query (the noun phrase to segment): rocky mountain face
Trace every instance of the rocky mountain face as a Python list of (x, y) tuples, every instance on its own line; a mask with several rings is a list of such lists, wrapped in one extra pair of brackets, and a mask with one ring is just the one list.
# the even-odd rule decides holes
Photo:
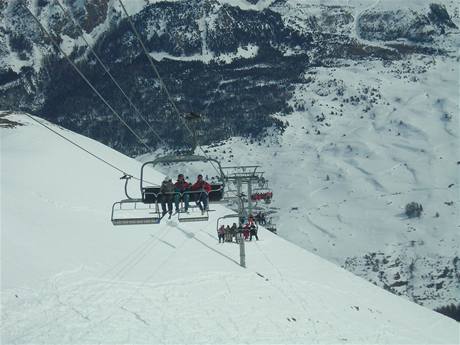
[[(347, 258), (343, 267), (381, 287), (398, 295), (407, 296), (413, 301), (419, 304), (434, 307), (458, 303), (451, 295), (452, 291), (458, 291), (460, 280), (460, 258), (456, 256), (452, 258), (448, 258), (440, 255), (432, 257), (420, 257), (414, 254), (413, 248), (424, 243), (413, 243), (411, 248), (396, 249), (391, 253), (373, 252), (366, 254), (361, 257), (353, 257)], [(440, 301), (444, 301), (444, 303), (440, 305)]]
[[(192, 1), (141, 3), (140, 10), (132, 16), (134, 23), (144, 41), (180, 113), (193, 112), (203, 113), (204, 119), (196, 128), (201, 143), (208, 143), (237, 135), (259, 137), (269, 128), (283, 129), (283, 122), (271, 115), (289, 113), (294, 83), (302, 82), (299, 77), (311, 66), (333, 66), (335, 61), (345, 59), (361, 60), (366, 59), (394, 60), (414, 51), (433, 53), (431, 47), (396, 44), (392, 48), (365, 44), (351, 35), (350, 27), (357, 24), (361, 36), (366, 39), (406, 39), (417, 42), (426, 37), (437, 37), (454, 26), (444, 6), (433, 4), (426, 13), (412, 13), (405, 27), (393, 24), (407, 13), (403, 11), (365, 12), (355, 24), (351, 8), (334, 6), (303, 7), (307, 14), (298, 18), (287, 15), (291, 10), (287, 1), (277, 1), (262, 10), (248, 9), (214, 1)], [(91, 90), (42, 32), (24, 6), (28, 6), (95, 87), (150, 147), (156, 147), (160, 142), (129, 105), (81, 40), (82, 33), (56, 4), (55, 0), (32, 2), (16, 0), (1, 4), (2, 19), (0, 54), (3, 63), (0, 70), (0, 103), (3, 108), (33, 112), (66, 127), (94, 138), (128, 154), (141, 154), (145, 149)], [(190, 135), (174, 110), (116, 1), (101, 0), (69, 1), (62, 3), (91, 39), (97, 53), (144, 116), (170, 146), (190, 145)]]
[[(408, 62), (413, 56), (428, 62), (430, 57), (452, 56), (458, 48), (451, 37), (458, 34), (459, 13), (453, 2), (411, 2), (401, 7), (395, 2), (349, 2), (340, 5), (319, 1), (235, 1), (204, 0), (170, 1), (124, 0), (125, 5), (178, 110), (177, 114), (136, 38), (117, 0), (60, 0), (61, 4), (82, 27), (84, 34), (57, 5), (56, 0), (0, 0), (0, 109), (28, 111), (97, 140), (132, 156), (147, 152), (144, 144), (156, 149), (162, 142), (139, 117), (115, 86), (82, 40), (84, 36), (150, 125), (169, 146), (176, 148), (192, 145), (190, 134), (184, 127), (182, 115), (189, 112), (202, 113), (201, 121), (192, 125), (201, 144), (212, 144), (237, 135), (262, 141), (269, 133), (276, 136), (286, 129), (285, 115), (309, 110), (313, 114), (312, 123), (305, 128), (305, 135), (334, 135), (335, 121), (351, 115), (350, 109), (371, 122), (377, 108), (397, 109), (399, 101), (386, 99), (378, 85), (358, 84), (352, 94), (340, 77), (323, 79), (317, 74), (320, 69), (334, 73), (342, 68), (379, 61), (387, 74), (417, 82), (419, 75), (431, 67), (429, 62), (415, 66)], [(459, 258), (413, 256), (415, 244), (386, 253), (376, 251), (344, 260), (344, 267), (395, 293), (405, 295), (419, 303), (431, 306), (441, 305), (429, 301), (445, 301), (444, 291), (457, 291), (460, 285)], [(88, 86), (34, 21), (24, 6), (30, 8), (64, 51), (113, 108), (144, 141), (139, 142)], [(328, 112), (321, 111), (317, 101), (299, 94), (299, 90), (314, 93), (316, 98), (333, 95), (335, 100)], [(398, 133), (410, 130), (402, 121), (398, 126)], [(341, 154), (352, 156), (352, 146), (344, 148)], [(446, 112), (446, 119), (454, 115)]]
[(425, 15), (420, 15), (420, 13), (410, 8), (404, 8), (396, 10), (385, 10), (381, 11), (369, 10), (361, 16), (358, 26), (361, 37), (367, 40), (375, 40), (388, 41), (397, 40), (403, 38), (417, 43), (428, 42), (432, 42), (437, 36), (445, 34), (447, 30), (457, 27), (452, 21), (445, 7), (439, 4), (431, 3), (429, 6), (429, 12)]

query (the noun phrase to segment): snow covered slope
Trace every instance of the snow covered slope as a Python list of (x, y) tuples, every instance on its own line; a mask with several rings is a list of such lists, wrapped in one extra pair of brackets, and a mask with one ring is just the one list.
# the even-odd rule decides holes
[[(209, 223), (179, 224), (176, 220), (166, 221), (159, 225), (113, 227), (109, 220), (111, 203), (123, 197), (120, 172), (78, 149), (24, 115), (1, 113), (1, 153), (2, 309), (1, 338), (3, 344), (98, 343), (364, 343), (458, 343), (458, 324), (454, 321), (385, 291), (267, 231), (260, 230), (260, 241), (248, 242), (246, 246), (247, 269), (240, 268), (238, 247), (233, 244), (218, 244), (215, 235), (216, 218), (228, 213), (227, 209), (216, 206)], [(53, 129), (110, 163), (135, 176), (141, 164), (96, 142), (58, 127), (51, 125)], [(160, 182), (162, 175), (151, 171), (150, 179)]]
[[(314, 68), (303, 76), (307, 83), (298, 85), (291, 103), (294, 111), (291, 115), (278, 117), (286, 122), (286, 129), (281, 135), (275, 132), (258, 142), (237, 137), (205, 148), (213, 155), (229, 165), (259, 164), (275, 194), (271, 207), (279, 212), (274, 217), (277, 222), (279, 235), (397, 294), (401, 294), (418, 303), (433, 308), (453, 303), (460, 304), (460, 177), (460, 161), (459, 64), (456, 56), (434, 57), (418, 56), (387, 64), (377, 61), (362, 62), (344, 61), (340, 68)], [(411, 202), (421, 203), (424, 209), (420, 218), (407, 218), (404, 207)]]

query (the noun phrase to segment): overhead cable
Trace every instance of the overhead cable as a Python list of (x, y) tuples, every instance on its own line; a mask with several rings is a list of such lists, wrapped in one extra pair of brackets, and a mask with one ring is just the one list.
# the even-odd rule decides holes
[(150, 152), (153, 152), (153, 149), (145, 143), (145, 141), (141, 138), (139, 136), (123, 119), (118, 113), (105, 99), (97, 90), (69, 57), (61, 48), (60, 46), (48, 31), (44, 27), (36, 16), (32, 12), (26, 5), (22, 5), (31, 15), (39, 26), (43, 32), (51, 41), (64, 56), (71, 65), (75, 70), (87, 84), (102, 101), (112, 112), (128, 129), (139, 141), (142, 145), (146, 147)]
[[(124, 175), (128, 175), (137, 180), (140, 181), (140, 179), (127, 173), (113, 164), (107, 161), (95, 154), (86, 149), (74, 141), (73, 141), (60, 133), (53, 129), (49, 126), (38, 120), (34, 117), (29, 114), (26, 113), (22, 113), (27, 116), (31, 119), (52, 132), (82, 150), (100, 161), (118, 171)], [(149, 183), (153, 185), (155, 185), (155, 184), (145, 180), (144, 181)]]
[[(123, 0), (118, 0), (129, 22), (131, 27), (137, 38), (147, 58), (159, 81), (162, 88), (165, 92), (169, 101), (180, 120), (182, 120), (186, 128), (189, 132), (193, 140), (195, 145), (200, 149), (206, 158), (210, 158), (207, 154), (199, 144), (196, 139), (195, 133), (191, 130), (183, 116), (182, 116), (170, 94), (159, 72), (154, 63), (152, 58), (148, 52), (146, 47), (140, 35), (133, 22), (131, 15), (127, 11), (122, 1)], [(220, 174), (220, 172), (214, 165), (210, 160), (210, 163), (215, 170)]]
[(130, 105), (135, 111), (139, 117), (143, 120), (153, 134), (166, 146), (168, 145), (165, 140), (161, 138), (159, 134), (155, 130), (145, 118), (129, 97), (116, 80), (111, 73), (109, 69), (102, 61), (97, 54), (94, 49), (87, 40), (84, 35), (84, 31), (80, 24), (73, 17), (61, 4), (59, 0), (55, 0), (58, 5), (65, 15), (70, 18), (74, 25), (79, 28), (83, 40), (93, 55), (104, 70), (123, 95)]

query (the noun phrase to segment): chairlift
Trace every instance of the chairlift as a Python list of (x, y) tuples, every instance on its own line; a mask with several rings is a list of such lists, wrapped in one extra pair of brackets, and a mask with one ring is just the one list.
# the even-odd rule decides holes
[[(217, 221), (216, 227), (216, 231), (218, 232), (220, 227), (221, 227), (221, 223), (220, 225), (221, 220), (230, 219), (237, 219), (237, 222), (234, 222), (235, 225), (237, 223), (241, 225), (241, 219), (238, 213), (233, 213), (235, 214), (228, 214), (218, 218)], [(238, 231), (234, 234), (232, 233), (231, 235), (232, 239), (234, 235), (235, 236), (236, 242), (239, 243), (242, 241), (243, 241), (242, 234), (242, 233)]]
[(220, 221), (224, 219), (236, 218), (238, 219), (240, 218), (238, 214), (236, 213), (232, 214), (228, 214), (218, 218), (217, 221), (216, 225), (216, 229), (217, 231), (220, 227)]
[[(211, 189), (208, 195), (208, 204), (217, 203), (224, 199), (224, 175), (219, 161), (211, 158), (196, 155), (180, 156), (171, 155), (158, 158), (152, 161), (145, 162), (141, 168), (140, 186), (141, 198), (133, 198), (129, 196), (127, 188), (128, 183), (132, 176), (128, 175), (121, 176), (121, 179), (125, 179), (125, 193), (128, 198), (114, 203), (112, 207), (112, 213), (111, 220), (114, 225), (153, 224), (158, 224), (164, 215), (160, 211), (161, 198), (164, 196), (160, 191), (161, 187), (144, 180), (144, 169), (148, 166), (153, 168), (159, 164), (168, 164), (184, 162), (213, 162), (217, 164), (220, 176), (219, 179), (222, 183), (210, 183)], [(205, 221), (209, 220), (209, 210), (201, 210), (196, 206), (191, 203), (186, 213), (183, 203), (184, 194), (187, 193), (190, 198), (190, 203), (196, 202), (203, 191), (187, 191), (180, 194), (180, 198), (181, 206), (178, 213), (178, 218), (179, 222)], [(176, 195), (176, 192), (170, 194)]]
[(149, 204), (144, 203), (142, 199), (134, 198), (130, 197), (127, 190), (128, 181), (133, 177), (129, 175), (125, 175), (120, 178), (125, 180), (125, 192), (127, 199), (116, 202), (112, 205), (111, 220), (114, 225), (126, 225), (149, 224), (155, 224), (159, 223), (161, 219), (161, 215), (159, 211), (158, 204), (149, 203)]
[(156, 205), (150, 204), (145, 204), (140, 200), (127, 199), (117, 202), (115, 202), (112, 207), (112, 213), (111, 220), (114, 225), (123, 225), (146, 224), (156, 224), (160, 222), (161, 218)]
[(260, 188), (266, 187), (266, 185), (268, 181), (262, 176), (259, 179), (258, 184)]
[[(158, 203), (161, 199), (160, 187), (150, 185), (143, 179), (145, 168), (148, 166), (153, 168), (159, 164), (166, 164), (188, 162), (213, 162), (217, 164), (219, 171), (221, 183), (210, 183), (211, 187), (211, 190), (208, 194), (208, 204), (216, 203), (222, 200), (224, 196), (224, 175), (221, 168), (220, 162), (214, 159), (202, 156), (195, 155), (181, 156), (170, 155), (158, 158), (152, 161), (145, 162), (142, 166), (141, 170), (140, 189), (141, 189), (142, 201), (146, 204), (150, 204), (155, 203), (158, 209)], [(186, 191), (183, 193), (179, 193), (180, 201), (181, 204), (178, 213), (178, 218), (179, 222), (206, 221), (209, 219), (209, 210), (200, 210), (197, 206), (190, 204), (186, 213), (183, 203), (184, 195), (187, 193), (190, 199), (190, 203), (196, 202), (203, 191)]]
[(267, 180), (262, 176), (260, 176), (257, 182), (257, 186), (252, 191), (251, 195), (251, 199), (253, 202), (264, 201), (266, 205), (267, 204), (270, 204), (273, 196), (273, 192), (272, 191), (268, 186), (268, 180)]
[(273, 193), (271, 189), (267, 188), (255, 188), (252, 193), (251, 196), (251, 200), (255, 202), (262, 201), (263, 201), (267, 204), (270, 204), (273, 196)]
[(202, 211), (197, 207), (199, 206), (190, 205), (186, 213), (185, 209), (181, 206), (178, 213), (178, 218), (179, 222), (189, 222), (204, 221), (208, 221), (209, 217), (208, 210), (204, 210)]

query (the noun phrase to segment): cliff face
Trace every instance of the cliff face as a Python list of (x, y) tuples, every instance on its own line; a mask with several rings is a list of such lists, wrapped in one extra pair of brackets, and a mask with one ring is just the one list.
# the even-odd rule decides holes
[(409, 8), (404, 8), (393, 11), (387, 10), (369, 10), (362, 15), (358, 24), (358, 27), (362, 37), (368, 40), (378, 40), (389, 41), (401, 39), (406, 39), (415, 43), (421, 43), (432, 42), (437, 37), (446, 33), (446, 30), (457, 27), (452, 21), (445, 7), (438, 4), (433, 3), (429, 5), (429, 12), (424, 14)]
[(411, 243), (409, 248), (399, 247), (388, 253), (372, 252), (359, 257), (348, 258), (343, 265), (344, 268), (357, 274), (393, 293), (403, 296), (407, 296), (413, 301), (419, 304), (435, 308), (444, 305), (457, 304), (458, 300), (454, 296), (458, 293), (460, 282), (460, 258), (456, 256), (452, 258), (441, 255), (430, 257), (420, 257), (414, 254), (413, 248), (424, 243)]

